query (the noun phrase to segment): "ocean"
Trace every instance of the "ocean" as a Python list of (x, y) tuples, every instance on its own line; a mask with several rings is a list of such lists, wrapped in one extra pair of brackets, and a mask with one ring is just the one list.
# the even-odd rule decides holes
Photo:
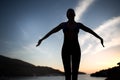
[[(9, 80), (65, 80), (64, 77), (65, 76), (42, 76), (36, 77), (37, 76), (33, 77), (26, 77), (12, 78), (7, 79)], [(90, 77), (90, 75), (79, 75), (78, 78), (78, 80), (105, 80), (105, 78), (101, 77)]]

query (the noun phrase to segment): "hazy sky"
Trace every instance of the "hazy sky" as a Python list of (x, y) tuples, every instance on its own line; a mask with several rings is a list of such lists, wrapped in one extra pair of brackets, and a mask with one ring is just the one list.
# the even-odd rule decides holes
[(89, 34), (81, 30), (79, 34), (79, 42), (81, 47), (82, 53), (82, 55), (80, 67), (80, 71), (87, 72), (85, 73), (90, 73), (103, 69), (109, 68), (115, 66), (119, 62), (120, 62), (120, 13), (120, 4), (119, 6), (120, 0), (0, 0), (0, 51), (0, 55), (8, 56), (8, 57), (20, 59), (31, 63), (36, 65), (36, 66), (40, 65), (41, 66), (47, 66), (62, 70), (63, 72), (63, 67), (61, 57), (61, 50), (63, 42), (63, 35), (62, 31), (59, 32), (54, 34), (41, 43), (43, 44), (38, 47), (35, 46), (40, 38), (41, 38), (48, 32), (53, 28), (60, 24), (62, 22), (63, 22), (67, 21), (66, 14), (67, 8), (71, 8), (75, 9), (76, 15), (76, 21), (82, 23), (87, 26), (93, 30), (103, 38), (105, 42), (105, 47), (103, 48), (99, 40), (90, 34)]

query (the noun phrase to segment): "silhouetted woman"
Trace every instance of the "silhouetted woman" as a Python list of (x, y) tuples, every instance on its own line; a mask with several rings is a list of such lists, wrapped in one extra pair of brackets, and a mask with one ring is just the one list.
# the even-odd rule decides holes
[[(37, 45), (35, 46), (39, 46), (41, 42), (52, 34), (61, 30), (63, 30), (64, 36), (64, 41), (62, 49), (62, 59), (64, 67), (65, 75), (65, 80), (71, 80), (72, 77), (72, 79), (73, 80), (77, 80), (79, 66), (81, 54), (81, 52), (78, 40), (78, 34), (80, 29), (84, 30), (85, 31), (90, 33), (99, 39), (100, 39), (101, 43), (103, 46), (104, 47), (103, 43), (103, 39), (93, 31), (89, 28), (80, 23), (75, 22), (74, 17), (75, 19), (75, 13), (73, 9), (68, 9), (67, 14), (66, 13), (68, 20), (67, 22), (64, 22), (60, 24), (48, 33), (41, 39), (39, 40)], [(72, 73), (72, 76), (71, 75)]]

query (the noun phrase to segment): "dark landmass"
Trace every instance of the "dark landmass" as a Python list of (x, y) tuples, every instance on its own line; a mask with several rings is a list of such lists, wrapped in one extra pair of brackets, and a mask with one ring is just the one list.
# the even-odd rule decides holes
[(120, 67), (120, 63), (118, 63), (119, 66), (117, 66), (107, 69), (96, 72), (91, 74), (92, 77), (106, 77), (106, 80), (120, 80)]
[(36, 66), (32, 64), (26, 62), (16, 59), (14, 59), (6, 57), (0, 55), (0, 76), (46, 76), (55, 75), (53, 76), (63, 75), (64, 73), (59, 70), (54, 69), (49, 67), (40, 66)]
[[(23, 60), (14, 59), (3, 56), (0, 55), (0, 77), (6, 76), (7, 77), (12, 77), (27, 76), (60, 76), (64, 75), (64, 72), (63, 72), (59, 70), (48, 67), (42, 66), (36, 66), (27, 62), (21, 61)], [(80, 74), (84, 74), (86, 73), (80, 72), (78, 73)]]
[(78, 72), (78, 74), (87, 74), (84, 72)]
[(90, 76), (95, 77), (107, 77), (108, 70), (107, 69), (105, 70), (101, 70), (97, 72), (90, 74)]

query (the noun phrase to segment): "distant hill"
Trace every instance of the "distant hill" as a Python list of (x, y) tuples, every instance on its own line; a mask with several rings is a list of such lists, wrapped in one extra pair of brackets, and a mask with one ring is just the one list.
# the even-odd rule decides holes
[[(53, 76), (64, 75), (64, 72), (62, 72), (59, 70), (48, 67), (42, 66), (36, 66), (27, 62), (21, 61), (23, 60), (14, 59), (3, 56), (0, 55), (0, 76)], [(84, 74), (86, 73), (80, 72), (78, 73), (80, 74)]]
[(90, 76), (95, 77), (107, 77), (108, 70), (107, 69), (105, 70), (101, 70), (97, 72), (91, 74)]
[(14, 59), (6, 57), (0, 55), (0, 76), (44, 76), (57, 75), (55, 76), (59, 75), (63, 75), (64, 73), (60, 71), (49, 67), (37, 66), (34, 65), (17, 59)]
[(78, 74), (87, 74), (84, 72), (78, 72)]
[(99, 71), (91, 74), (92, 77), (106, 77), (107, 79), (105, 80), (120, 80), (120, 67), (120, 63), (118, 63), (119, 66), (116, 66), (108, 69), (102, 70)]

